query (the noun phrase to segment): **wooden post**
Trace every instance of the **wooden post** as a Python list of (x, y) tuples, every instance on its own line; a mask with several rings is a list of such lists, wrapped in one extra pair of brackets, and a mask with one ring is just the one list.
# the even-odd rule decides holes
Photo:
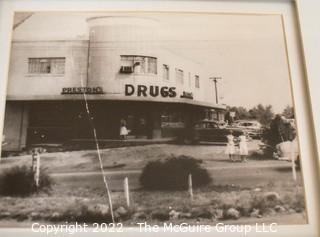
[(292, 170), (293, 180), (296, 181), (297, 181), (297, 177), (295, 165), (295, 150), (294, 143), (295, 142), (291, 141), (291, 160)]
[(34, 174), (35, 174), (36, 170), (36, 157), (37, 155), (34, 149), (32, 152), (32, 166), (31, 167)]
[(192, 180), (192, 176), (190, 173), (188, 176), (188, 190), (191, 200), (192, 202), (193, 200), (193, 193)]
[(39, 185), (40, 173), (40, 155), (37, 151), (36, 158), (36, 166), (35, 179), (35, 183), (38, 190)]
[(124, 182), (124, 194), (126, 199), (126, 203), (128, 208), (130, 207), (130, 201), (129, 186), (128, 177), (125, 177)]

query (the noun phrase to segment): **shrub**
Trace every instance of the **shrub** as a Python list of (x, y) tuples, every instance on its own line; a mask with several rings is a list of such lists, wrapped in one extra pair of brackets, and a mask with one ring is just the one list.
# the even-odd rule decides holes
[(181, 156), (170, 158), (164, 161), (158, 160), (149, 162), (143, 169), (142, 173), (140, 177), (140, 182), (144, 189), (149, 190), (183, 190), (188, 188), (188, 175), (191, 174), (192, 176), (193, 187), (198, 187), (203, 186), (211, 182), (211, 178), (206, 170), (200, 167), (200, 161), (188, 156), (181, 155)]
[(0, 194), (3, 195), (22, 196), (26, 196), (31, 194), (37, 191), (50, 188), (52, 184), (52, 181), (46, 171), (46, 169), (41, 169), (40, 171), (39, 186), (37, 190), (34, 180), (34, 173), (31, 167), (25, 166), (15, 166), (5, 171), (3, 175), (0, 178), (1, 182), (0, 189)]

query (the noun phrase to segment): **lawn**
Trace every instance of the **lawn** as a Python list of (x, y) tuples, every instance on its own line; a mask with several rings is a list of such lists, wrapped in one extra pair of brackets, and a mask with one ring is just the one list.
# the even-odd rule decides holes
[[(298, 182), (293, 182), (289, 163), (271, 160), (260, 160), (252, 158), (248, 163), (231, 163), (224, 153), (224, 147), (216, 146), (197, 146), (153, 145), (124, 148), (105, 149), (101, 151), (103, 163), (112, 192), (112, 197), (116, 219), (127, 225), (132, 225), (138, 221), (145, 220), (151, 223), (170, 221), (176, 223), (186, 222), (195, 224), (199, 222), (212, 224), (218, 221), (229, 222), (260, 222), (280, 220), (284, 224), (306, 223), (306, 219), (304, 196), (301, 173), (298, 171)], [(108, 201), (99, 168), (96, 151), (73, 151), (75, 152), (48, 153), (41, 156), (41, 165), (47, 167), (55, 183), (49, 192), (41, 192), (28, 197), (0, 197), (0, 225), (10, 225), (7, 220), (21, 221), (27, 225), (30, 221), (37, 220), (46, 222), (81, 221), (91, 222), (96, 221), (105, 222), (110, 220), (110, 210), (108, 210)], [(210, 185), (194, 190), (194, 200), (190, 199), (187, 191), (146, 191), (141, 188), (139, 181), (140, 170), (149, 160), (164, 159), (183, 154), (192, 156), (203, 161), (202, 166), (208, 168), (213, 181)], [(21, 156), (1, 160), (0, 171), (18, 164), (31, 164), (31, 156)], [(123, 190), (123, 177), (129, 177), (131, 206), (127, 208)]]

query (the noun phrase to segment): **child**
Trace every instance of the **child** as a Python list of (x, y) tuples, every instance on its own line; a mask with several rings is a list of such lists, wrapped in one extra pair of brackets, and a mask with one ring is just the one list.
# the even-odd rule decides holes
[(234, 155), (235, 151), (234, 136), (232, 135), (232, 131), (230, 130), (228, 135), (227, 136), (227, 142), (228, 140), (227, 147), (225, 153), (226, 154), (228, 154), (231, 161), (234, 162), (235, 162)]
[(242, 133), (239, 137), (239, 153), (241, 158), (241, 162), (247, 162), (248, 149), (247, 144), (247, 139), (244, 132), (242, 132)]
[(120, 125), (120, 136), (121, 140), (125, 140), (127, 138), (128, 132), (128, 131), (126, 127), (126, 120), (122, 119), (121, 118)]

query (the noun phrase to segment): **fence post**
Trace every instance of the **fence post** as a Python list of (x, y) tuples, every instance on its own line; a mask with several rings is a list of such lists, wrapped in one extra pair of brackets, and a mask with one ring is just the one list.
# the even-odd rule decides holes
[(128, 208), (130, 207), (130, 196), (128, 177), (125, 177), (124, 182), (124, 194), (126, 199), (126, 203)]
[(192, 180), (192, 176), (190, 173), (188, 176), (188, 190), (191, 200), (192, 202), (193, 200), (193, 193)]
[(37, 190), (39, 186), (40, 172), (40, 155), (38, 152), (36, 158), (37, 159), (36, 162), (37, 162), (36, 169), (35, 178), (36, 184)]
[(296, 181), (297, 179), (297, 177), (295, 165), (295, 157), (294, 153), (295, 155), (294, 147), (294, 143), (295, 142), (291, 141), (291, 160), (292, 170), (293, 180)]
[(34, 176), (34, 180), (36, 188), (37, 189), (38, 189), (40, 182), (40, 153), (39, 149), (35, 148), (32, 151), (32, 169)]

